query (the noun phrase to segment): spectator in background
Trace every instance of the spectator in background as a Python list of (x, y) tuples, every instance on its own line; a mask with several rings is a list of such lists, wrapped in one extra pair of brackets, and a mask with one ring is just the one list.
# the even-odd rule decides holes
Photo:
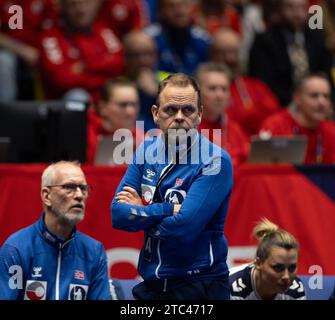
[(227, 6), (226, 0), (200, 0), (194, 9), (193, 18), (196, 24), (206, 30), (210, 33), (214, 33), (221, 28), (225, 27), (230, 28), (239, 33), (241, 32), (241, 28), (240, 24), (239, 15), (237, 11), (231, 6)]
[(0, 300), (105, 300), (110, 298), (107, 267), (107, 257), (102, 244), (76, 230), (76, 225), (84, 219), (86, 202), (90, 189), (79, 163), (75, 162), (60, 161), (47, 167), (42, 174), (41, 195), (44, 212), (40, 219), (34, 224), (17, 232), (8, 238), (0, 250)]
[(308, 27), (308, 8), (306, 0), (280, 0), (279, 10), (280, 14), (280, 22), (270, 27), (265, 33), (257, 35), (251, 49), (249, 62), (250, 72), (251, 75), (259, 78), (269, 85), (279, 99), (282, 106), (287, 106), (291, 101), (293, 89), (295, 85), (303, 75), (309, 72), (316, 72), (321, 71), (329, 74), (331, 63), (331, 57), (330, 52), (326, 49), (325, 40), (322, 30), (313, 30)]
[(294, 92), (293, 99), (293, 103), (290, 108), (282, 111), (277, 114), (271, 116), (265, 120), (261, 128), (260, 135), (266, 137), (282, 135), (290, 136), (295, 135), (302, 135), (306, 136), (308, 141), (305, 159), (305, 163), (310, 164), (320, 163), (325, 164), (331, 164), (335, 163), (335, 123), (327, 120), (332, 112), (330, 97), (330, 84), (326, 76), (319, 74), (308, 74), (302, 78)]
[(329, 50), (331, 51), (332, 55), (332, 65), (331, 74), (333, 83), (335, 83), (335, 1), (333, 0), (321, 0), (320, 3), (321, 6), (323, 11), (323, 26), (325, 31), (326, 37), (326, 43)]
[(103, 21), (122, 41), (124, 35), (132, 30), (141, 29), (149, 24), (148, 12), (143, 1), (145, 0), (102, 0), (103, 2), (102, 6), (99, 13), (99, 21)]
[(143, 31), (132, 31), (125, 36), (123, 44), (124, 44), (126, 72), (126, 77), (135, 83), (137, 87), (140, 100), (140, 105), (139, 120), (144, 121), (145, 131), (155, 128), (157, 128), (152, 118), (151, 107), (155, 103), (159, 82), (169, 75), (168, 73), (157, 69), (158, 55), (156, 44), (152, 38), (148, 34)]
[(241, 6), (241, 13), (240, 11), (241, 19), (241, 30), (242, 28), (241, 37), (241, 48), (240, 53), (243, 70), (247, 70), (249, 56), (249, 52), (252, 44), (257, 33), (265, 32), (266, 26), (263, 14), (263, 8), (262, 4), (266, 1), (264, 0), (252, 0), (248, 1)]
[(60, 0), (60, 21), (55, 27), (42, 34), (41, 41), (41, 70), (45, 88), (46, 97), (50, 99), (56, 99), (61, 97), (70, 90), (75, 88), (79, 88), (92, 95), (94, 101), (96, 101), (99, 90), (106, 80), (110, 78), (122, 75), (124, 71), (123, 51), (121, 43), (111, 30), (103, 24), (98, 23), (95, 19), (101, 3), (101, 0)]
[(183, 72), (189, 75), (193, 74), (198, 64), (208, 60), (208, 50), (210, 39), (208, 34), (202, 29), (195, 26), (192, 22), (192, 14), (193, 4), (192, 0), (158, 0), (158, 8), (159, 22), (146, 28), (147, 33), (154, 38), (159, 55), (158, 60), (158, 69), (170, 72)]
[(264, 218), (261, 222), (258, 223), (254, 229), (253, 234), (259, 241), (257, 248), (256, 257), (253, 263), (249, 265), (237, 267), (230, 270), (229, 280), (230, 284), (231, 300), (305, 300), (306, 298), (303, 283), (296, 275), (297, 269), (299, 250), (299, 246), (297, 240), (289, 233), (268, 220)]
[[(33, 99), (35, 94), (34, 89), (34, 81), (36, 81), (34, 72), (39, 59), (38, 44), (39, 36), (43, 30), (50, 28), (56, 20), (57, 16), (57, 9), (53, 0), (6, 0), (1, 2), (0, 7), (0, 23), (1, 27), (0, 36), (0, 102), (9, 102), (18, 99)], [(13, 11), (9, 9), (18, 8), (13, 6), (19, 6), (22, 10), (22, 27), (19, 19), (19, 11)], [(17, 24), (14, 26), (9, 26), (10, 22)]]
[(149, 17), (150, 23), (155, 23), (157, 20), (157, 0), (143, 0), (149, 14)]
[(328, 48), (332, 51), (333, 54), (335, 54), (335, 1), (333, 0), (320, 0), (320, 4), (322, 7), (324, 20), (324, 25), (326, 37), (327, 44)]
[[(229, 102), (230, 94), (230, 73), (228, 68), (223, 64), (212, 62), (200, 64), (197, 70), (196, 76), (200, 86), (203, 108), (202, 120), (198, 128), (199, 131), (213, 142), (218, 144), (228, 152), (232, 158), (233, 166), (235, 167), (246, 161), (249, 153), (249, 143), (243, 131), (237, 123), (229, 118), (226, 113), (226, 108)], [(219, 135), (215, 138), (215, 129), (219, 129)], [(208, 129), (209, 131), (207, 135), (204, 129)]]
[[(131, 148), (135, 148), (137, 143), (141, 143), (144, 138), (144, 134), (142, 130), (136, 130), (135, 123), (139, 110), (139, 99), (135, 84), (125, 79), (114, 79), (106, 82), (101, 90), (100, 99), (96, 105), (95, 109), (91, 108), (88, 112), (88, 125), (87, 148), (87, 163), (94, 163), (95, 158), (99, 142), (102, 136), (113, 136), (116, 130), (121, 129), (126, 129), (130, 131), (133, 137), (133, 140), (129, 139), (126, 143), (132, 143)], [(113, 154), (113, 149), (109, 151)], [(115, 163), (107, 163), (111, 165)]]
[(211, 50), (211, 59), (214, 61), (224, 63), (230, 68), (232, 76), (232, 80), (230, 88), (230, 102), (226, 111), (230, 118), (239, 124), (248, 137), (252, 135), (258, 134), (261, 124), (266, 117), (280, 110), (279, 102), (270, 89), (266, 84), (257, 78), (244, 75), (242, 73), (240, 61), (240, 47), (241, 43), (239, 35), (233, 31), (228, 29), (222, 29), (213, 35)]

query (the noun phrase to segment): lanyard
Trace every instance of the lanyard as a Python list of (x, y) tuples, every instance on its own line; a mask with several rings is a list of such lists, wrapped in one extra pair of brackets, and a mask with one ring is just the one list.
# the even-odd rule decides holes
[(239, 77), (235, 79), (235, 82), (238, 94), (240, 97), (242, 101), (243, 105), (245, 109), (249, 109), (253, 108), (253, 102), (247, 89), (244, 81), (242, 77)]

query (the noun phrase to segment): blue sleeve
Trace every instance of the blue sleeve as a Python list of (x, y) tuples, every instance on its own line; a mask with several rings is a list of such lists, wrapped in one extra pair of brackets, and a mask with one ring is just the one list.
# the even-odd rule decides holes
[(17, 300), (22, 298), (23, 290), (24, 278), (20, 254), (16, 248), (8, 244), (4, 244), (0, 251), (0, 300)]
[(109, 287), (109, 282), (107, 264), (107, 259), (105, 251), (102, 245), (99, 242), (99, 246), (97, 250), (97, 258), (93, 260), (97, 263), (91, 283), (90, 282), (90, 287), (87, 298), (89, 300), (110, 300), (111, 298)]
[[(169, 203), (156, 203), (145, 206), (139, 206), (120, 203), (116, 201), (115, 196), (111, 204), (111, 208), (112, 224), (114, 228), (132, 232), (144, 230), (156, 224), (165, 217), (173, 215), (173, 209), (174, 205)], [(136, 164), (136, 158), (143, 150), (143, 143), (134, 157), (133, 163), (129, 165), (125, 175), (117, 189), (115, 195), (119, 192), (123, 189), (124, 186), (128, 186), (134, 188), (141, 197), (141, 183), (143, 171), (143, 165)]]
[[(225, 218), (232, 189), (233, 180), (232, 167), (230, 159), (223, 158), (214, 160), (203, 168), (198, 174), (187, 193), (187, 195), (177, 215), (165, 218), (154, 228), (149, 233), (162, 240), (166, 239), (187, 242), (191, 242), (199, 235), (217, 212), (220, 207), (222, 207), (223, 221)], [(207, 171), (207, 175), (203, 173)], [(215, 174), (210, 174), (211, 172)], [(219, 164), (220, 166), (218, 171)]]

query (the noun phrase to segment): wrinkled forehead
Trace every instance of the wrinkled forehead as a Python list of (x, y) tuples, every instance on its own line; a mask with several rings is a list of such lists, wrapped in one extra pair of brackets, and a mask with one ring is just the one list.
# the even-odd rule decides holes
[(191, 85), (189, 85), (185, 87), (176, 86), (168, 84), (162, 91), (160, 94), (159, 98), (160, 106), (167, 105), (192, 105), (196, 107), (198, 102), (198, 94), (195, 90)]
[(69, 182), (76, 182), (81, 183), (86, 182), (86, 179), (84, 174), (81, 168), (78, 166), (67, 164), (62, 164), (55, 167), (55, 183), (57, 184)]

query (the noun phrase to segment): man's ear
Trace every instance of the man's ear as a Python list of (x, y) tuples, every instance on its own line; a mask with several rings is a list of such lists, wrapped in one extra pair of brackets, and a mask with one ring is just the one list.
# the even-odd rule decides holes
[(99, 101), (96, 106), (96, 111), (98, 115), (102, 117), (104, 116), (104, 112), (106, 108), (105, 109), (106, 104), (107, 103), (103, 101)]
[(198, 112), (197, 126), (198, 125), (201, 123), (202, 118), (202, 114), (203, 106), (201, 106), (201, 111)]
[(152, 112), (153, 120), (155, 123), (156, 124), (158, 124), (158, 106), (154, 105), (152, 105), (151, 112)]
[(49, 206), (51, 205), (50, 194), (50, 188), (46, 187), (43, 187), (41, 191), (41, 195), (42, 201), (45, 206)]

